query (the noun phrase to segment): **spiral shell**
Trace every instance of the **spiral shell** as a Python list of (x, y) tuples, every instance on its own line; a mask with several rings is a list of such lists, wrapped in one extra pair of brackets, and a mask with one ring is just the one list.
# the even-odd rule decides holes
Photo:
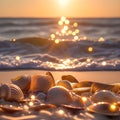
[(108, 90), (101, 90), (97, 92), (92, 95), (91, 98), (92, 102), (96, 103), (99, 102), (103, 102), (116, 103), (117, 101), (117, 96), (115, 95), (116, 94)]
[(16, 85), (12, 84), (7, 85), (9, 84), (3, 84), (2, 86), (1, 84), (0, 91), (0, 98), (2, 98), (9, 101), (21, 101), (25, 98), (24, 97), (22, 90)]
[(56, 86), (51, 88), (50, 88), (47, 94), (47, 100), (48, 102), (56, 105), (67, 104), (71, 103), (73, 100), (72, 95), (69, 91), (69, 90), (61, 86)]
[(19, 76), (15, 78), (11, 79), (11, 82), (16, 85), (20, 87), (23, 92), (27, 92), (29, 90), (31, 81), (31, 76), (29, 75), (22, 75), (20, 76)]
[(117, 105), (108, 103), (106, 102), (100, 102), (98, 103), (94, 103), (94, 104), (89, 106), (88, 108), (87, 106), (87, 111), (90, 112), (104, 115), (109, 116), (119, 116), (120, 115), (119, 111), (119, 107)]
[(47, 75), (43, 76), (44, 75), (36, 75), (32, 76), (30, 88), (31, 93), (32, 92), (38, 92), (36, 91), (45, 92), (46, 93), (50, 87), (51, 88), (53, 85), (54, 87), (54, 81), (51, 76)]

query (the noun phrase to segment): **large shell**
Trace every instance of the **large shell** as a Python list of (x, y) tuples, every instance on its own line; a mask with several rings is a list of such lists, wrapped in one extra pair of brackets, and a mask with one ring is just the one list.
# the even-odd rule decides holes
[(62, 86), (70, 90), (72, 90), (72, 86), (70, 82), (66, 80), (62, 80), (58, 81), (56, 85), (58, 86)]
[(57, 105), (65, 104), (69, 104), (69, 103), (73, 102), (72, 94), (69, 92), (69, 90), (61, 86), (57, 86), (50, 88), (47, 95), (47, 101), (50, 103)]
[(62, 80), (67, 80), (73, 83), (78, 83), (78, 81), (74, 76), (70, 75), (63, 75), (62, 78)]
[(111, 85), (102, 83), (93, 83), (91, 87), (91, 93), (92, 93), (102, 90), (108, 90), (112, 91), (116, 93), (118, 93), (119, 89), (120, 91), (120, 86), (115, 85)]
[(105, 102), (101, 102), (97, 103), (93, 103), (95, 104), (89, 106), (88, 108), (87, 106), (87, 111), (90, 112), (104, 115), (109, 116), (116, 116), (120, 115), (119, 108), (117, 105), (112, 104)]
[(19, 76), (15, 78), (14, 78), (10, 81), (14, 84), (15, 84), (20, 87), (23, 92), (27, 92), (29, 90), (31, 81), (31, 76), (29, 75), (23, 75)]
[(116, 103), (117, 101), (118, 100), (116, 95), (114, 95), (116, 94), (108, 90), (102, 90), (100, 91), (99, 91), (93, 94), (91, 97), (92, 102), (96, 103), (99, 102), (103, 102)]
[(50, 87), (51, 88), (53, 85), (54, 87), (54, 81), (51, 76), (47, 75), (43, 76), (44, 75), (36, 75), (32, 76), (30, 88), (31, 93), (32, 92), (38, 92), (36, 91), (45, 92), (46, 93)]
[(3, 84), (2, 86), (1, 84), (0, 91), (0, 97), (6, 100), (13, 101), (21, 101), (25, 98), (24, 97), (22, 90), (16, 85), (12, 84), (7, 85), (9, 84)]

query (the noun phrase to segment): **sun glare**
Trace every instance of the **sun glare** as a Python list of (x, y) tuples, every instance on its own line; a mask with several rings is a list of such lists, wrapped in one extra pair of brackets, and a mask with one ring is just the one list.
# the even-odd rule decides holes
[(67, 5), (69, 0), (59, 0), (59, 4), (62, 6), (66, 6)]

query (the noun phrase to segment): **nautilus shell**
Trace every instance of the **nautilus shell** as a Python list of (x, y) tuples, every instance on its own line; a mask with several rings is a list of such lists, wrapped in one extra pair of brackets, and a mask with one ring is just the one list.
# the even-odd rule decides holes
[(68, 80), (70, 82), (74, 83), (78, 83), (79, 82), (74, 76), (70, 75), (63, 75), (62, 78), (62, 80)]
[(90, 112), (104, 115), (109, 116), (116, 116), (120, 115), (119, 108), (117, 105), (108, 103), (106, 102), (98, 102), (100, 103), (95, 103), (91, 105), (88, 107), (87, 106), (87, 111)]
[(44, 75), (35, 75), (33, 76), (32, 76), (30, 88), (31, 93), (32, 92), (38, 92), (36, 91), (45, 92), (46, 93), (50, 87), (51, 88), (53, 85), (54, 87), (54, 81), (51, 76), (47, 75), (42, 76)]
[(92, 102), (96, 103), (99, 102), (103, 102), (116, 103), (118, 99), (117, 98), (116, 94), (108, 90), (101, 90), (97, 92), (92, 95), (91, 98)]
[(24, 98), (23, 92), (22, 91), (17, 85), (11, 84), (2, 84), (0, 87), (0, 98), (2, 98), (9, 101), (22, 101)]
[(72, 94), (69, 92), (69, 90), (61, 86), (56, 86), (51, 88), (50, 88), (47, 94), (47, 101), (50, 103), (55, 105), (68, 104), (72, 102), (73, 102)]
[(56, 85), (58, 86), (62, 86), (70, 90), (72, 90), (72, 86), (70, 82), (66, 80), (61, 80), (57, 82)]
[(27, 92), (29, 90), (31, 81), (31, 76), (29, 75), (23, 75), (19, 76), (15, 78), (11, 79), (11, 81), (14, 85), (15, 84), (20, 87), (23, 92)]

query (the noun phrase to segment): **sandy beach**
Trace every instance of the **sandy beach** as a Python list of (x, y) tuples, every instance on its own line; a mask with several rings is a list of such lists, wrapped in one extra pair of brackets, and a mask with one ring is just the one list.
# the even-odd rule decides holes
[[(86, 81), (84, 80), (96, 82), (108, 83), (112, 84), (110, 83), (116, 83), (120, 82), (120, 71), (92, 71), (88, 72), (90, 71), (83, 72), (85, 71), (81, 72), (82, 71), (78, 72), (64, 71), (51, 71), (56, 81), (57, 80), (61, 80), (61, 76), (64, 75), (73, 75), (77, 80), (82, 81)], [(10, 82), (10, 79), (14, 78), (20, 75), (29, 74), (29, 75), (40, 74), (45, 74), (46, 72), (47, 71), (35, 70), (17, 70), (15, 71), (0, 71), (1, 80), (0, 81), (4, 83), (4, 82), (7, 83), (5, 82)]]
[[(0, 112), (1, 118), (0, 116), (0, 120), (38, 120), (42, 119), (47, 120), (119, 120), (120, 118), (120, 116), (113, 116), (109, 117), (102, 115), (85, 112), (83, 112), (81, 111), (77, 116), (66, 112), (64, 114), (60, 115), (59, 111), (61, 111), (61, 108), (57, 108), (51, 112), (44, 110), (38, 111), (40, 112), (28, 113), (25, 117), (23, 112), (23, 116), (19, 116), (19, 113), (11, 114), (7, 113), (7, 114)], [(96, 71), (84, 72), (80, 72), (62, 71), (51, 71), (56, 81), (57, 80), (61, 80), (61, 76), (64, 75), (73, 75), (77, 80), (81, 81), (85, 81), (85, 80), (89, 81), (105, 83), (111, 84), (114, 83), (119, 83), (120, 79), (120, 71)], [(39, 74), (43, 75), (47, 72), (46, 71), (36, 70), (17, 70), (15, 71), (0, 71), (0, 82), (3, 83), (10, 83), (10, 81), (11, 79), (21, 75), (27, 74), (32, 75)]]

